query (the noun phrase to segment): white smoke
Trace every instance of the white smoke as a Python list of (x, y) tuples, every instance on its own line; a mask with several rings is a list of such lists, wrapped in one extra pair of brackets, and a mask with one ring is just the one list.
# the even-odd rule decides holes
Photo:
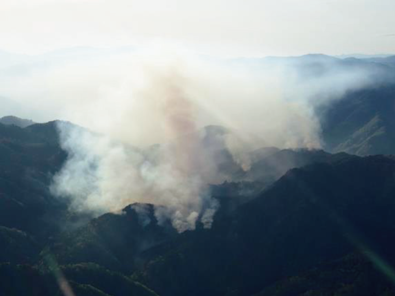
[(213, 216), (218, 206), (217, 202), (211, 198), (206, 190), (207, 183), (203, 183), (203, 176), (197, 164), (193, 163), (197, 158), (195, 148), (191, 143), (161, 147), (155, 158), (142, 152), (137, 149), (112, 140), (106, 136), (94, 134), (84, 129), (65, 123), (59, 123), (58, 126), (63, 150), (68, 151), (69, 157), (61, 171), (56, 175), (51, 189), (55, 195), (71, 198), (72, 209), (79, 211), (88, 211), (99, 214), (108, 211), (117, 211), (129, 204), (137, 202), (144, 203), (151, 203), (157, 206), (155, 214), (160, 224), (170, 218), (174, 227), (181, 232), (195, 228), (197, 219), (202, 215), (201, 220), (205, 227), (211, 227)]
[[(69, 155), (63, 168), (54, 178), (52, 190), (56, 195), (70, 198), (74, 210), (100, 213), (117, 210), (136, 202), (157, 204), (155, 215), (160, 223), (169, 218), (174, 227), (180, 231), (194, 229), (198, 220), (209, 228), (219, 204), (210, 195), (207, 184), (223, 182), (226, 178), (219, 170), (216, 151), (225, 148), (229, 150), (233, 158), (244, 170), (248, 170), (251, 164), (248, 152), (264, 146), (275, 146), (281, 148), (320, 148), (320, 126), (312, 108), (312, 98), (318, 97), (325, 102), (339, 97), (350, 89), (356, 89), (368, 83), (364, 71), (349, 72), (335, 67), (329, 73), (303, 80), (306, 76), (301, 74), (297, 65), (278, 63), (261, 67), (251, 67), (246, 63), (210, 59), (178, 51), (166, 53), (150, 50), (104, 59), (71, 63), (42, 71), (38, 75), (23, 77), (19, 83), (24, 88), (8, 90), (7, 94), (25, 105), (40, 104), (45, 113), (50, 113), (87, 127), (96, 133), (68, 124), (59, 124), (61, 146)], [(203, 140), (206, 135), (200, 128), (209, 124), (225, 126), (229, 132), (216, 135), (217, 139), (208, 143)], [(149, 146), (156, 143), (162, 143), (157, 146)]]

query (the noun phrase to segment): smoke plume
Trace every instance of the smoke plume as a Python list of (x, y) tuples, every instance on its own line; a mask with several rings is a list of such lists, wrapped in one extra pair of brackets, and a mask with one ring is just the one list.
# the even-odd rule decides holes
[[(69, 198), (73, 209), (77, 211), (90, 211), (98, 214), (108, 211), (117, 211), (130, 204), (137, 202), (157, 204), (156, 215), (159, 223), (169, 219), (179, 232), (194, 229), (198, 220), (209, 228), (219, 203), (210, 196), (208, 185), (225, 181), (229, 176), (221, 168), (220, 152), (224, 150), (229, 152), (234, 162), (247, 171), (252, 163), (248, 153), (263, 146), (273, 146), (281, 148), (317, 148), (321, 147), (319, 122), (314, 111), (316, 106), (341, 97), (347, 91), (360, 88), (370, 83), (371, 79), (362, 69), (346, 69), (336, 66), (336, 62), (325, 62), (318, 70), (316, 65), (302, 66), (295, 62), (271, 61), (263, 63), (257, 60), (252, 67), (250, 61), (227, 61), (198, 56), (183, 52), (162, 52), (148, 50), (86, 61), (77, 61), (39, 70), (37, 75), (20, 77), (19, 83), (24, 88), (0, 90), (25, 106), (32, 106), (32, 100), (41, 105), (41, 112), (70, 120), (90, 130), (66, 123), (58, 123), (62, 149), (68, 152), (68, 159), (55, 177), (51, 189), (55, 195)], [(203, 129), (206, 125), (224, 126), (210, 129)]]

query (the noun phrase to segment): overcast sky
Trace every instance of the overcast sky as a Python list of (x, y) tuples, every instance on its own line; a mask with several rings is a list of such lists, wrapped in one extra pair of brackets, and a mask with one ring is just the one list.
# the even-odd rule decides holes
[(62, 48), (81, 46), (105, 47), (140, 46), (158, 39), (184, 46), (200, 52), (223, 56), (299, 55), (309, 53), (323, 53), (332, 55), (361, 53), (372, 54), (395, 53), (395, 0), (389, 0), (193, 0), (11, 0), (0, 0), (0, 49), (13, 52), (35, 54)]

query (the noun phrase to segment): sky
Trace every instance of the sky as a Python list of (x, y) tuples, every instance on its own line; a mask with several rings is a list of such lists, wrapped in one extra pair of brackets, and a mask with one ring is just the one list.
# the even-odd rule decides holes
[(202, 53), (226, 57), (235, 56), (300, 55), (310, 53), (322, 53), (334, 55), (362, 53), (367, 54), (386, 54), (395, 52), (395, 1), (391, 0), (224, 0), (147, 0), (143, 1), (129, 0), (0, 0), (0, 49), (14, 53), (38, 54), (58, 49), (82, 46), (105, 47), (141, 46), (158, 40), (173, 43)]

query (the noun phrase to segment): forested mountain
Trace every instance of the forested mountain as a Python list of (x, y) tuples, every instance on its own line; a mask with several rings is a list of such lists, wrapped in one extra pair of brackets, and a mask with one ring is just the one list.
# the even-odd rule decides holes
[[(324, 56), (314, 55), (291, 59), (291, 63), (307, 65), (305, 75), (319, 75), (329, 63), (341, 63), (345, 67), (372, 67), (379, 73), (387, 73), (386, 79), (378, 79), (375, 85), (348, 92), (317, 110), (321, 124), (322, 150), (264, 147), (248, 152), (251, 167), (243, 169), (232, 157), (221, 137), (231, 130), (218, 126), (208, 126), (201, 131), (201, 147), (208, 147), (225, 181), (217, 184), (208, 184), (208, 192), (219, 205), (210, 228), (198, 221), (195, 229), (178, 233), (169, 221), (163, 222), (155, 211), (159, 206), (148, 203), (135, 203), (117, 211), (101, 215), (72, 211), (69, 199), (55, 196), (51, 190), (53, 179), (70, 156), (61, 146), (57, 121), (39, 124), (12, 117), (0, 119), (0, 295), (111, 295), (212, 296), (375, 295), (384, 296), (395, 295), (395, 198), (395, 87), (389, 79), (394, 66), (392, 57), (361, 60), (353, 59), (340, 60)], [(144, 157), (155, 162), (159, 145), (144, 150)], [(187, 141), (191, 135), (186, 135), (182, 140)]]

